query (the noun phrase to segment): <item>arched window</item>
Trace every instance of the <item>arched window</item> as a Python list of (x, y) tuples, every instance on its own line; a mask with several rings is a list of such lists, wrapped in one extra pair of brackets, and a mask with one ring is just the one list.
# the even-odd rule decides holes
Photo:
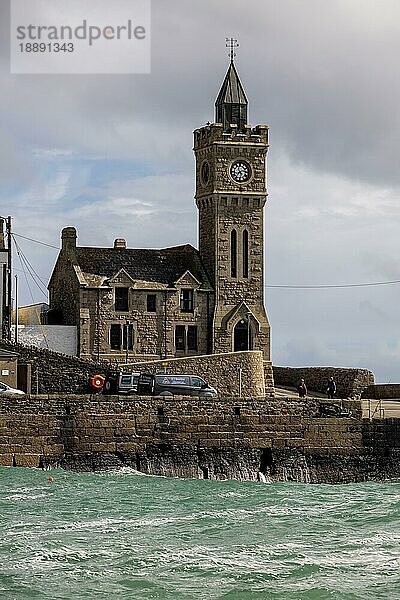
[(237, 276), (237, 232), (236, 230), (232, 230), (231, 235), (231, 277), (236, 278)]
[(248, 278), (249, 270), (249, 240), (248, 231), (244, 229), (243, 234), (242, 244), (243, 250), (243, 278)]

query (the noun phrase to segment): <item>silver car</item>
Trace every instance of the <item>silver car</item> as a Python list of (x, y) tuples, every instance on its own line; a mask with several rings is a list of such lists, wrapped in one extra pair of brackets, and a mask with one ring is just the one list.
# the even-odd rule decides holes
[(21, 390), (13, 388), (2, 382), (0, 382), (0, 395), (26, 395), (24, 394), (26, 393)]

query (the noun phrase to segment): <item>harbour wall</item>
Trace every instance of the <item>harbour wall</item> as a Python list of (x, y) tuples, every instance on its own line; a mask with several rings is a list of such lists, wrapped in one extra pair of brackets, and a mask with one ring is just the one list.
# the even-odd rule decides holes
[(260, 477), (272, 481), (298, 481), (316, 483), (333, 483), (400, 478), (400, 420), (362, 420), (360, 402), (344, 401), (344, 407), (352, 411), (352, 418), (320, 417), (318, 399), (269, 398), (247, 399), (231, 398), (219, 399), (130, 397), (74, 396), (50, 396), (0, 399), (0, 464), (7, 466), (45, 467), (58, 465), (68, 469), (83, 471), (130, 467), (146, 474), (200, 478), (254, 480)]

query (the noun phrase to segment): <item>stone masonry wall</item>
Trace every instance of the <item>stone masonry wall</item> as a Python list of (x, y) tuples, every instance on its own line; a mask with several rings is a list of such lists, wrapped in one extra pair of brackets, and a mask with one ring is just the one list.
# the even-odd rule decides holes
[(360, 402), (344, 401), (345, 406), (353, 411), (353, 418), (324, 418), (319, 415), (319, 401), (314, 399), (220, 399), (128, 397), (124, 399), (95, 396), (57, 396), (53, 397), (0, 398), (0, 465), (42, 467), (57, 465), (78, 470), (94, 470), (127, 466), (148, 474), (219, 479), (235, 479), (256, 480), (260, 472), (270, 481), (345, 482), (400, 477), (400, 420), (383, 420), (371, 423), (360, 418)]
[[(264, 366), (262, 354), (259, 350), (233, 353), (208, 355), (175, 359), (164, 361), (155, 361), (143, 363), (136, 363), (132, 365), (132, 369), (141, 372), (160, 373), (186, 373), (200, 376), (217, 389), (221, 396), (228, 397), (232, 396), (253, 397), (274, 396), (271, 362), (266, 364), (265, 369), (272, 376), (267, 378), (268, 388), (265, 388), (264, 377)], [(241, 394), (239, 389), (240, 369), (242, 385)]]
[(308, 389), (315, 392), (325, 394), (328, 380), (330, 376), (334, 377), (337, 387), (337, 398), (344, 398), (359, 397), (363, 390), (374, 383), (374, 376), (372, 372), (365, 369), (337, 368), (338, 367), (304, 367), (298, 368), (273, 366), (275, 386), (297, 387), (301, 378), (304, 378)]
[[(0, 357), (0, 381), (12, 387), (17, 387), (17, 359), (8, 360)], [(1, 373), (9, 373), (7, 375)]]
[(369, 399), (400, 399), (400, 384), (376, 384), (370, 386), (363, 391), (361, 397)]
[[(130, 359), (135, 361), (156, 359), (163, 355), (178, 356), (184, 353), (175, 349), (175, 325), (197, 326), (197, 351), (190, 351), (186, 349), (186, 353), (194, 355), (207, 353), (208, 347), (208, 332), (209, 313), (212, 314), (213, 296), (193, 285), (186, 285), (190, 289), (194, 288), (194, 312), (182, 312), (180, 308), (180, 288), (173, 290), (157, 289), (149, 285), (149, 289), (129, 289), (129, 311), (115, 311), (113, 288), (81, 289), (81, 315), (82, 323), (80, 352), (82, 356), (95, 358), (98, 354), (102, 358), (117, 362), (124, 362), (126, 354), (125, 350), (110, 350), (110, 329), (112, 324), (118, 324), (123, 327), (127, 320), (132, 324), (134, 344), (130, 354)], [(147, 312), (147, 294), (155, 294), (157, 312)]]
[[(195, 130), (194, 135), (194, 147), (196, 158), (196, 202), (199, 209), (199, 242), (200, 252), (214, 284), (216, 292), (213, 328), (213, 352), (219, 353), (232, 351), (233, 328), (244, 317), (234, 314), (235, 309), (245, 300), (247, 309), (252, 313), (257, 325), (252, 332), (252, 348), (263, 351), (265, 360), (270, 360), (270, 327), (263, 303), (264, 294), (263, 281), (263, 236), (264, 232), (263, 211), (266, 199), (266, 166), (265, 162), (268, 146), (268, 126), (260, 126), (254, 129), (248, 127), (245, 134), (236, 135), (235, 129), (229, 134), (223, 131), (220, 124), (214, 124)], [(239, 158), (251, 164), (252, 176), (239, 186), (230, 175), (231, 164)], [(237, 272), (233, 278), (231, 272), (231, 234), (234, 229), (237, 235)], [(246, 276), (243, 271), (243, 234), (245, 230), (248, 236), (248, 271)], [(203, 181), (201, 171), (205, 160), (209, 164), (210, 176), (208, 183)], [(231, 317), (232, 323), (226, 322)]]
[(30, 363), (32, 366), (32, 390), (36, 391), (37, 383), (39, 394), (50, 393), (87, 393), (89, 390), (89, 380), (90, 376), (106, 371), (109, 367), (108, 363), (96, 363), (91, 361), (73, 357), (37, 347), (11, 343), (4, 340), (0, 340), (0, 347), (6, 350), (18, 352), (19, 356), (18, 361), (21, 363)]

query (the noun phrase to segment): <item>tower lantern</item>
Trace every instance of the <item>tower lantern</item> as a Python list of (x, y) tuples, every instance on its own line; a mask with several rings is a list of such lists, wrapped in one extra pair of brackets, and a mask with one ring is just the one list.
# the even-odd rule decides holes
[(215, 103), (215, 118), (217, 123), (222, 123), (224, 131), (229, 131), (232, 125), (236, 125), (239, 131), (244, 131), (247, 122), (248, 102), (234, 63), (235, 54), (234, 50), (238, 45), (237, 41), (232, 38), (227, 40), (227, 45), (230, 49), (230, 64), (219, 94)]

